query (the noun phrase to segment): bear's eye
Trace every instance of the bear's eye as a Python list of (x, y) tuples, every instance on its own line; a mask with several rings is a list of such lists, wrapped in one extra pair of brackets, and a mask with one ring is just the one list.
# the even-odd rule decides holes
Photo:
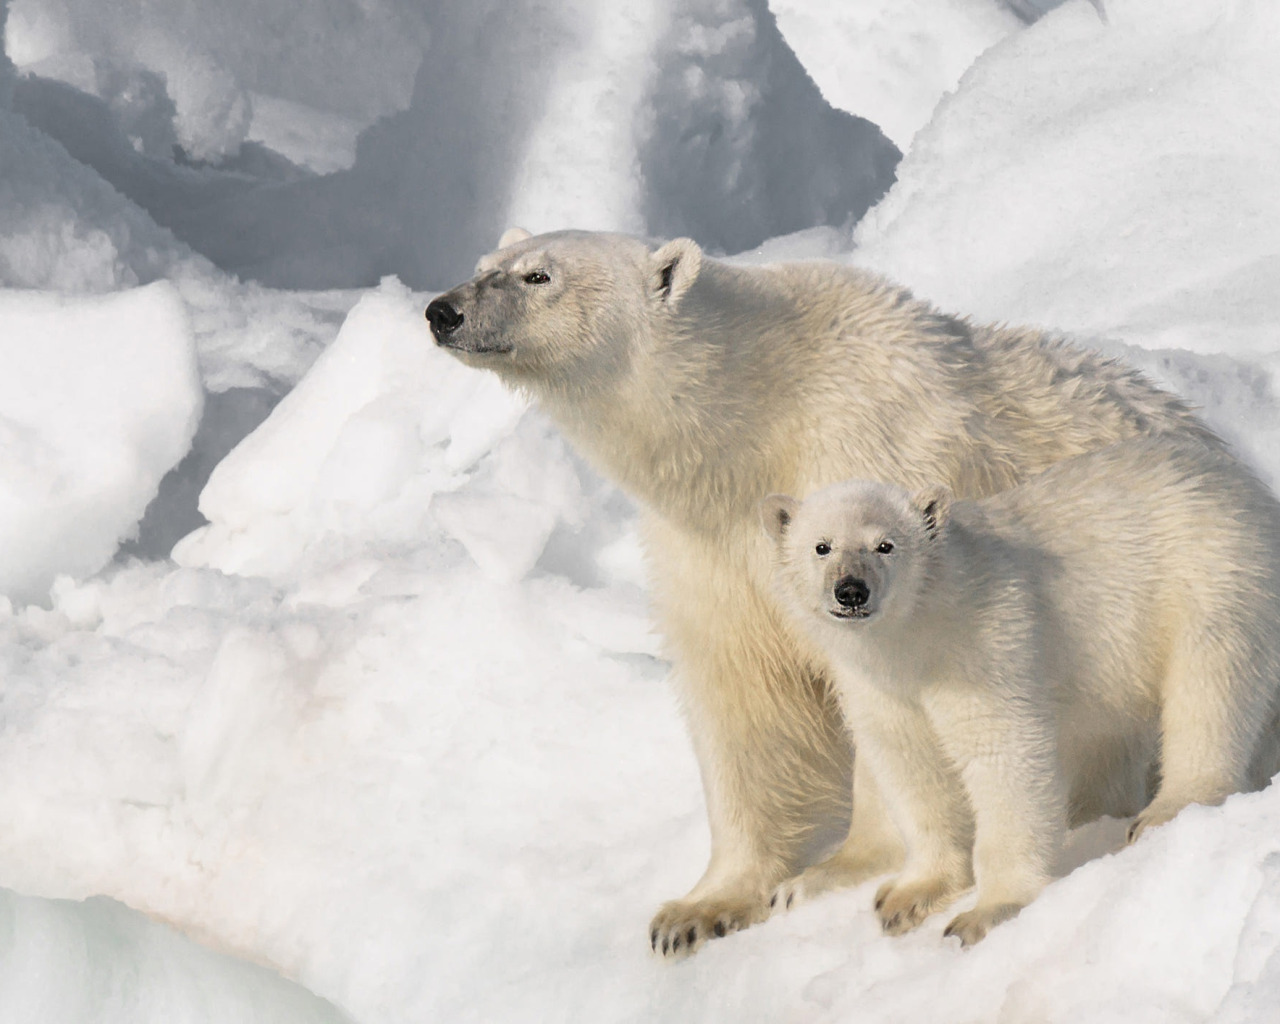
[(830, 543), (823, 541), (816, 544), (815, 551), (819, 556), (824, 557), (830, 554), (831, 548)]
[(890, 554), (894, 550), (894, 546), (891, 541), (885, 540), (880, 543), (875, 549), (877, 553), (884, 555)]
[(548, 273), (543, 270), (535, 270), (523, 275), (523, 282), (534, 285), (539, 285), (549, 283), (551, 279)]

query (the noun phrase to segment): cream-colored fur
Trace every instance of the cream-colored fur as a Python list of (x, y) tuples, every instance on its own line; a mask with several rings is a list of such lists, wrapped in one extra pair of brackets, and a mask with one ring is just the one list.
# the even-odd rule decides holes
[[(771, 586), (771, 551), (758, 526), (757, 504), (770, 492), (806, 493), (849, 476), (875, 477), (915, 488), (940, 479), (966, 497), (996, 492), (1058, 461), (1127, 437), (1168, 431), (1216, 443), (1184, 405), (1123, 366), (1033, 332), (978, 326), (938, 313), (905, 290), (864, 271), (825, 261), (745, 268), (708, 258), (687, 238), (658, 247), (624, 236), (574, 231), (524, 238), (481, 259), (474, 279), (440, 296), (427, 311), (438, 342), (471, 365), (490, 369), (535, 398), (588, 457), (643, 505), (656, 615), (666, 639), (703, 776), (713, 840), (711, 864), (692, 893), (661, 908), (649, 933), (655, 950), (682, 955), (707, 939), (764, 919), (775, 887), (831, 844), (850, 819), (851, 749), (819, 652), (781, 614)], [(859, 771), (852, 787), (857, 806), (846, 843), (829, 863), (826, 884), (843, 884), (890, 869), (902, 856), (896, 832), (880, 813), (874, 785)]]
[[(1250, 472), (1218, 448), (1168, 437), (1129, 440), (1058, 464), (1024, 484), (986, 500), (953, 502), (946, 487), (931, 487), (915, 495), (895, 485), (855, 480), (826, 488), (804, 501), (776, 495), (763, 502), (765, 526), (776, 541), (778, 592), (796, 617), (828, 654), (862, 763), (868, 762), (907, 844), (906, 866), (878, 895), (876, 905), (887, 932), (905, 932), (977, 881), (978, 905), (954, 919), (947, 930), (969, 945), (1032, 900), (1049, 878), (1066, 826), (1105, 813), (1138, 816), (1130, 835), (1166, 821), (1189, 803), (1218, 803), (1231, 793), (1263, 786), (1277, 768), (1275, 748), (1280, 668), (1280, 505)], [(1159, 765), (1159, 789), (1146, 801), (1150, 765)]]

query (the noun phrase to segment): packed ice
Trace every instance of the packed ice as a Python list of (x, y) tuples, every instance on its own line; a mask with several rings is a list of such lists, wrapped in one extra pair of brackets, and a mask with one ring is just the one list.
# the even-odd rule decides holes
[(667, 965), (649, 955), (646, 928), (654, 907), (695, 883), (710, 848), (697, 768), (647, 607), (644, 561), (632, 503), (591, 469), (537, 409), (434, 348), (421, 314), (433, 291), (459, 281), (511, 222), (686, 235), (743, 260), (831, 257), (883, 271), (949, 311), (1048, 328), (1123, 357), (1193, 401), (1274, 486), (1280, 482), (1275, 368), (1280, 357), (1279, 9), (1263, 0), (1134, 0), (910, 4), (731, 0), (603, 6), (575, 0), (423, 6), (402, 0), (242, 0), (221, 4), (0, 0), (0, 766), (0, 1021), (871, 1020), (1267, 1022), (1280, 1004), (1280, 792), (1272, 789), (1189, 811), (1123, 849), (1123, 821), (1078, 831), (1062, 879), (972, 951), (943, 941), (941, 919), (897, 940), (880, 934), (869, 885), (824, 898)]

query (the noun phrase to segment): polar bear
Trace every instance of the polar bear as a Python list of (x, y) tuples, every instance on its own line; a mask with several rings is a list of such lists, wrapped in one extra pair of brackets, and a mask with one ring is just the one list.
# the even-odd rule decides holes
[(852, 750), (818, 649), (784, 617), (772, 590), (770, 548), (759, 527), (758, 502), (771, 492), (805, 493), (852, 476), (880, 478), (915, 489), (940, 480), (965, 498), (999, 491), (1059, 461), (1128, 437), (1167, 432), (1219, 444), (1185, 404), (1113, 361), (1031, 331), (980, 326), (940, 313), (902, 288), (863, 270), (822, 260), (746, 267), (708, 257), (688, 238), (657, 244), (615, 234), (568, 231), (534, 236), (514, 228), (479, 262), (473, 279), (435, 298), (426, 309), (436, 344), (531, 396), (598, 468), (621, 484), (641, 505), (656, 617), (667, 647), (701, 771), (712, 835), (711, 864), (690, 893), (661, 907), (648, 933), (652, 946), (667, 956), (684, 956), (705, 940), (765, 919), (775, 887), (847, 834), (839, 857), (828, 865), (832, 885), (885, 872), (901, 859), (902, 847), (866, 772), (852, 770)]
[[(1280, 504), (1250, 471), (1219, 449), (1169, 437), (1133, 439), (1059, 463), (1026, 483), (988, 499), (955, 502), (944, 485), (911, 492), (891, 484), (858, 480), (832, 485), (802, 502), (776, 494), (762, 502), (762, 519), (777, 548), (776, 581), (782, 601), (827, 653), (860, 759), (869, 765), (907, 845), (902, 873), (882, 887), (875, 902), (886, 932), (907, 931), (977, 881), (977, 905), (953, 919), (946, 931), (968, 945), (1032, 900), (1050, 877), (1066, 826), (1096, 814), (1095, 792), (1127, 782), (1135, 820), (1131, 838), (1193, 803), (1217, 804), (1231, 793), (1263, 787), (1277, 769), (1276, 741), (1280, 686)], [(1158, 788), (1149, 804), (1142, 798), (1150, 762), (1159, 766)]]

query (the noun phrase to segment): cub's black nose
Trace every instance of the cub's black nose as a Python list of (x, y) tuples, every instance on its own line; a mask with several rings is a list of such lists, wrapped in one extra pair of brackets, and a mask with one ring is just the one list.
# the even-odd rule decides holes
[(869, 589), (864, 581), (850, 576), (846, 576), (838, 581), (834, 588), (834, 596), (838, 604), (846, 608), (855, 609), (864, 606), (869, 597)]
[(430, 324), (433, 335), (439, 340), (455, 331), (464, 321), (464, 315), (450, 303), (442, 299), (437, 298), (430, 303), (426, 309), (425, 315)]

